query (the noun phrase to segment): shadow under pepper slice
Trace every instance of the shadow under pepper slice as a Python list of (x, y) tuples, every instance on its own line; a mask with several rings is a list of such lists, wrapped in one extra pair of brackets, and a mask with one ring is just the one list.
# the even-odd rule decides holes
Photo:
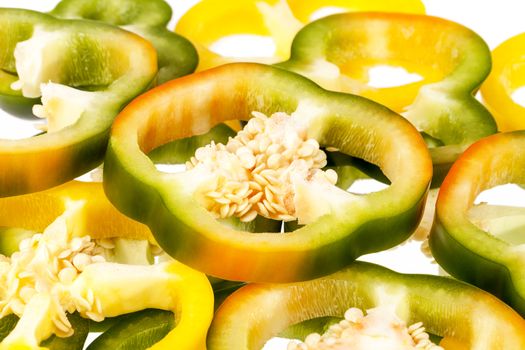
[(166, 27), (171, 18), (172, 11), (169, 5), (162, 0), (61, 0), (51, 12), (52, 15), (62, 18), (78, 18), (95, 20), (109, 23), (138, 34), (151, 42), (157, 51), (158, 61), (158, 70), (156, 83), (160, 84), (172, 79), (191, 73), (195, 70), (198, 62), (197, 52), (191, 43), (183, 37), (170, 31)]
[[(525, 280), (523, 276), (523, 247), (519, 244), (514, 244), (502, 235), (498, 236), (494, 233), (489, 232), (474, 223), (475, 219), (469, 215), (469, 211), (476, 209), (473, 203), (479, 193), (496, 185), (508, 183), (525, 184), (525, 157), (523, 151), (525, 144), (525, 131), (498, 134), (482, 139), (467, 149), (454, 165), (443, 183), (438, 196), (434, 223), (429, 239), (431, 251), (437, 262), (450, 274), (460, 279), (475, 285), (496, 295), (509, 304), (521, 314), (525, 316)], [(523, 211), (518, 208), (519, 214), (502, 207), (498, 216), (504, 217), (506, 211), (509, 216), (503, 231), (512, 229), (512, 222), (523, 217)], [(485, 208), (481, 215), (484, 219), (490, 215), (490, 208)], [(520, 237), (521, 233), (514, 232), (514, 236)]]
[(422, 322), (427, 331), (442, 337), (441, 345), (446, 349), (506, 350), (525, 348), (525, 322), (516, 312), (493, 296), (467, 284), (449, 278), (434, 276), (401, 274), (373, 264), (356, 262), (338, 272), (320, 279), (292, 284), (250, 284), (235, 292), (221, 305), (214, 318), (208, 335), (207, 344), (209, 350), (244, 349), (260, 349), (267, 341), (292, 325), (311, 319), (330, 316), (341, 317), (349, 307), (356, 307), (364, 310), (383, 305), (408, 324)]
[[(361, 97), (326, 91), (301, 76), (280, 69), (262, 65), (245, 63), (228, 65), (166, 83), (134, 100), (119, 116), (113, 127), (104, 169), (104, 187), (109, 199), (125, 214), (149, 226), (160, 246), (173, 257), (212, 276), (233, 280), (256, 281), (291, 281), (308, 279), (334, 271), (363, 254), (391, 247), (406, 239), (417, 225), (431, 176), (431, 162), (422, 138), (408, 122), (388, 109)], [(283, 112), (290, 113), (303, 110), (308, 137), (314, 138), (322, 146), (336, 147), (343, 152), (378, 165), (391, 181), (390, 188), (364, 196), (348, 196), (338, 202), (320, 204), (318, 199), (306, 202), (325, 211), (326, 215), (293, 232), (282, 234), (263, 233), (257, 234), (232, 229), (220, 224), (192, 195), (190, 181), (184, 173), (170, 174), (159, 172), (146, 154), (152, 149), (173, 140), (207, 132), (215, 124), (231, 119), (246, 119), (253, 110), (265, 113)]]
[[(290, 0), (231, 0), (226, 3), (220, 0), (204, 0), (199, 2), (185, 13), (177, 23), (175, 31), (189, 38), (198, 47), (200, 60), (199, 71), (234, 61), (246, 60), (264, 63), (272, 63), (289, 58), (290, 45), (295, 34), (303, 25), (311, 21), (321, 11), (325, 10), (341, 12), (348, 11), (372, 11), (424, 13), (424, 7), (420, 0), (385, 1), (381, 0), (318, 0), (312, 1)], [(210, 50), (211, 46), (216, 42), (229, 36), (246, 34), (258, 35), (270, 37), (275, 45), (275, 54), (271, 57), (253, 57), (249, 58), (231, 57), (223, 57)]]
[[(391, 14), (370, 12), (339, 14), (323, 18), (308, 25), (298, 32), (292, 44), (290, 60), (276, 65), (283, 68), (305, 75), (327, 89), (352, 93), (372, 99), (402, 114), (431, 140), (439, 142), (430, 148), (434, 166), (433, 184), (439, 185), (452, 163), (467, 146), (479, 139), (496, 132), (496, 125), (490, 113), (473, 96), (490, 71), (491, 65), (490, 52), (485, 42), (474, 32), (456, 23), (436, 17), (412, 14)], [(401, 67), (408, 72), (419, 74), (423, 80), (395, 87), (375, 87), (368, 85), (372, 68), (382, 65)]]
[(497, 122), (499, 130), (504, 131), (509, 131), (521, 129), (525, 129), (525, 107), (514, 101), (512, 95), (517, 89), (525, 85), (525, 62), (524, 58), (525, 32), (507, 40), (494, 49), (492, 53), (493, 61), (493, 67), (491, 72), (485, 83), (481, 86), (481, 93), (484, 101), (494, 116)]
[[(10, 39), (1, 43), (0, 67), (3, 71), (0, 94), (23, 96), (21, 92), (12, 88), (20, 88), (25, 96), (36, 97), (42, 95), (43, 106), (33, 110), (48, 118), (48, 133), (22, 140), (0, 140), (0, 196), (9, 196), (42, 190), (57, 185), (82, 174), (99, 164), (105, 151), (109, 129), (114, 117), (125, 103), (144, 90), (153, 79), (157, 71), (155, 50), (148, 42), (136, 35), (106, 24), (77, 20), (63, 20), (34, 11), (14, 9), (0, 9), (0, 37)], [(92, 88), (96, 91), (80, 91)]]

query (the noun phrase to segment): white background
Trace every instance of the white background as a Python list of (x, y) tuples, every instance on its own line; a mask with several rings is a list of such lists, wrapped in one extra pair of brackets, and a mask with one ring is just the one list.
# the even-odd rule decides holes
[[(525, 0), (423, 0), (427, 10), (427, 14), (451, 19), (472, 29), (482, 36), (492, 49), (500, 43), (514, 35), (525, 32)], [(419, 243), (413, 242), (392, 250), (365, 257), (363, 259), (376, 262), (402, 272), (438, 273), (438, 269), (436, 265), (431, 264), (429, 260), (419, 252)], [(36, 132), (31, 121), (23, 120), (8, 116), (5, 112), (0, 111), (0, 138), (17, 138), (28, 137)], [(19, 7), (47, 11), (51, 10), (57, 2), (56, 0), (0, 0), (0, 7)], [(169, 2), (174, 10), (174, 16), (168, 28), (173, 29), (176, 21), (187, 9), (197, 2), (196, 0), (170, 0)], [(518, 200), (519, 191), (512, 194), (501, 192), (495, 198), (501, 203)], [(275, 344), (265, 349), (285, 349), (282, 345)], [(259, 50), (259, 53), (264, 53), (265, 49), (259, 45), (249, 50)], [(224, 0), (225, 7), (228, 1)], [(254, 56), (253, 51), (249, 56)]]

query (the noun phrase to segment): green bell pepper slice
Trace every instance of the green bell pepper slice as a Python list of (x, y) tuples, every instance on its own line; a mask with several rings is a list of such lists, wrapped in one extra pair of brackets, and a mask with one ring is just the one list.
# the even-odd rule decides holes
[[(372, 99), (402, 114), (432, 141), (429, 145), (434, 165), (433, 185), (439, 185), (453, 162), (466, 147), (481, 138), (497, 132), (496, 124), (488, 110), (472, 96), (490, 72), (491, 64), (490, 50), (482, 38), (469, 29), (451, 21), (435, 17), (413, 14), (391, 14), (372, 12), (368, 13), (351, 13), (332, 15), (310, 23), (297, 33), (292, 44), (290, 59), (276, 65), (304, 75), (328, 89), (352, 93)], [(383, 65), (404, 68), (407, 72), (419, 74), (422, 79), (413, 83), (390, 87), (375, 87), (368, 85), (372, 68)]]
[(422, 322), (427, 331), (443, 338), (440, 345), (449, 350), (454, 349), (500, 350), (521, 349), (525, 347), (525, 321), (512, 309), (492, 295), (470, 285), (449, 278), (436, 276), (401, 274), (373, 264), (356, 262), (338, 272), (320, 279), (291, 284), (250, 284), (236, 291), (221, 305), (215, 316), (208, 334), (207, 343), (209, 350), (237, 349), (260, 349), (267, 340), (278, 335), (289, 327), (311, 319), (326, 317), (341, 317), (349, 307), (356, 307), (364, 310), (379, 306), (391, 308), (399, 318), (409, 324)]
[(167, 25), (172, 15), (172, 8), (163, 0), (61, 0), (51, 12), (52, 15), (62, 18), (79, 18), (95, 20), (109, 23), (140, 35), (152, 43), (157, 51), (158, 59), (158, 71), (155, 83), (160, 84), (172, 79), (191, 73), (196, 69), (198, 62), (197, 52), (193, 45), (185, 38), (167, 29)]
[[(12, 89), (13, 84), (22, 84), (22, 90), (26, 96), (39, 97), (40, 83), (54, 82), (47, 85), (48, 93), (41, 108), (48, 117), (49, 132), (28, 139), (18, 140), (0, 139), (0, 196), (9, 196), (42, 190), (63, 183), (96, 167), (102, 160), (107, 144), (109, 129), (114, 117), (127, 102), (147, 88), (157, 73), (157, 58), (154, 48), (145, 40), (136, 35), (106, 24), (89, 21), (60, 19), (34, 11), (15, 9), (0, 9), (0, 37), (7, 39), (0, 45), (0, 95), (22, 96), (22, 92)], [(15, 50), (19, 57), (15, 61)], [(23, 68), (24, 76), (18, 71)], [(50, 129), (54, 122), (54, 130)]]
[[(498, 134), (481, 140), (468, 148), (453, 166), (442, 185), (437, 201), (435, 218), (429, 241), (431, 250), (437, 262), (450, 274), (460, 279), (475, 285), (496, 295), (509, 304), (521, 314), (525, 316), (525, 280), (523, 276), (523, 244), (522, 232), (524, 213), (522, 208), (510, 208), (484, 205), (474, 206), (474, 201), (479, 193), (494, 186), (509, 183), (523, 184), (525, 180), (523, 170), (525, 166), (525, 157), (522, 150), (525, 145), (525, 131)], [(487, 225), (481, 225), (479, 219), (487, 221)]]
[[(123, 213), (149, 226), (160, 246), (172, 257), (209, 275), (230, 280), (283, 282), (309, 279), (335, 271), (361, 255), (394, 246), (406, 239), (417, 226), (431, 177), (432, 167), (428, 151), (417, 130), (404, 119), (382, 106), (361, 97), (326, 91), (307, 79), (282, 69), (258, 64), (238, 63), (219, 67), (169, 82), (156, 88), (136, 99), (122, 111), (113, 125), (104, 168), (104, 189), (111, 202)], [(332, 146), (345, 153), (378, 165), (391, 182), (390, 188), (360, 197), (344, 193), (354, 199), (319, 205), (327, 211), (325, 215), (295, 231), (284, 234), (264, 233), (255, 234), (236, 230), (220, 223), (195, 200), (188, 184), (193, 180), (183, 173), (171, 174), (158, 171), (147, 154), (157, 147), (174, 140), (206, 132), (215, 125), (230, 119), (247, 119), (251, 110), (269, 114), (280, 111), (290, 114), (299, 109), (305, 110), (308, 136), (317, 140), (321, 146)]]

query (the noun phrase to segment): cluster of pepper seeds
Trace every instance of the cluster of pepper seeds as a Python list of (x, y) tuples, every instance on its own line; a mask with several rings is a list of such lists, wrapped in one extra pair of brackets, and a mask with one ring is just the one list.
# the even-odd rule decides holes
[(432, 343), (421, 322), (414, 324), (407, 328), (406, 324), (393, 315), (388, 309), (379, 307), (368, 311), (366, 317), (359, 308), (350, 308), (345, 312), (343, 320), (333, 325), (322, 335), (315, 333), (308, 335), (304, 342), (292, 341), (288, 344), (287, 350), (367, 350), (371, 349), (400, 350), (420, 349), (425, 350), (443, 350), (443, 348)]
[(89, 236), (77, 237), (70, 239), (64, 217), (60, 217), (41, 234), (36, 234), (22, 241), (19, 246), (19, 251), (13, 253), (10, 258), (0, 255), (0, 318), (12, 313), (22, 317), (26, 306), (34, 295), (41, 294), (47, 294), (51, 296), (54, 305), (53, 322), (56, 328), (55, 333), (60, 336), (69, 336), (73, 334), (72, 326), (66, 316), (66, 312), (71, 313), (78, 311), (96, 322), (104, 319), (100, 303), (95, 297), (92, 290), (87, 290), (84, 295), (78, 295), (69, 288), (74, 282), (80, 273), (90, 264), (104, 262), (114, 245), (111, 240), (106, 239), (94, 242)]
[(216, 175), (213, 185), (204, 192), (203, 206), (219, 218), (224, 218), (234, 216), (245, 222), (253, 220), (258, 215), (277, 220), (290, 221), (296, 220), (295, 212), (293, 183), (294, 177), (298, 176), (308, 181), (322, 181), (334, 185), (337, 181), (337, 174), (331, 169), (324, 171), (320, 169), (327, 165), (326, 156), (315, 139), (308, 139), (306, 127), (297, 119), (283, 112), (275, 113), (269, 117), (259, 112), (252, 112), (253, 116), (244, 128), (234, 138), (230, 138), (226, 145), (212, 143), (197, 150), (194, 156), (185, 164), (188, 171), (202, 166)]

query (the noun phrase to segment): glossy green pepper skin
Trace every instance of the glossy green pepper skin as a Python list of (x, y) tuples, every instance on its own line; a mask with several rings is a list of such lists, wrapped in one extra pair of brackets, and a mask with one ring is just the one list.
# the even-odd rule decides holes
[[(43, 69), (30, 75), (30, 79), (40, 79), (44, 82), (50, 81), (76, 88), (86, 104), (79, 108), (77, 118), (72, 124), (58, 130), (27, 139), (16, 140), (0, 139), (0, 196), (9, 196), (37, 191), (57, 185), (80, 175), (97, 166), (101, 161), (105, 151), (109, 129), (114, 117), (127, 102), (147, 88), (157, 74), (157, 58), (154, 48), (145, 40), (136, 35), (106, 24), (79, 20), (64, 20), (34, 11), (15, 9), (0, 9), (0, 36), (9, 40), (0, 43), (0, 94), (10, 96), (22, 96), (21, 92), (11, 88), (12, 84), (19, 79), (14, 53), (18, 43), (30, 40), (35, 46), (30, 59), (41, 61)], [(53, 106), (71, 103), (67, 93), (54, 99)], [(67, 106), (60, 117), (53, 115), (56, 119), (72, 117)]]
[(198, 60), (196, 49), (187, 39), (167, 29), (167, 25), (171, 18), (172, 11), (169, 5), (163, 0), (62, 0), (50, 13), (61, 18), (80, 18), (100, 21), (112, 24), (140, 35), (152, 43), (157, 51), (158, 59), (158, 72), (155, 83), (160, 84), (170, 80), (193, 72), (197, 66)]
[[(474, 206), (474, 201), (479, 193), (494, 186), (509, 183), (524, 184), (525, 157), (523, 151), (525, 144), (525, 132), (517, 131), (490, 136), (479, 141), (466, 150), (453, 166), (444, 181), (438, 196), (435, 219), (429, 239), (430, 247), (437, 262), (449, 273), (455, 277), (475, 285), (498, 296), (523, 315), (525, 315), (525, 279), (523, 275), (523, 244), (522, 231), (524, 214), (522, 208), (483, 205)], [(477, 210), (479, 214), (472, 216)]]
[[(125, 214), (149, 226), (160, 246), (173, 257), (212, 276), (230, 280), (283, 282), (309, 279), (335, 271), (361, 255), (394, 246), (407, 238), (417, 225), (430, 181), (432, 168), (428, 151), (418, 132), (403, 118), (380, 105), (360, 97), (323, 90), (309, 80), (291, 72), (259, 64), (231, 64), (172, 81), (156, 88), (136, 99), (121, 113), (114, 123), (104, 169), (104, 188), (109, 199)], [(157, 171), (147, 154), (157, 147), (174, 140), (206, 132), (215, 125), (230, 119), (246, 119), (252, 110), (270, 114), (279, 111), (290, 113), (305, 107), (314, 114), (306, 113), (308, 137), (316, 139), (320, 145), (336, 147), (342, 152), (377, 164), (392, 182), (388, 189), (357, 198), (353, 201), (330, 205), (329, 213), (295, 231), (281, 235), (266, 232), (258, 234), (236, 230), (220, 223), (188, 193), (188, 180), (185, 174), (168, 174)]]
[(208, 334), (207, 344), (209, 350), (237, 349), (242, 350), (260, 349), (266, 341), (292, 326), (307, 320), (330, 316), (341, 317), (350, 306), (365, 310), (380, 306), (390, 309), (407, 324), (422, 322), (427, 331), (443, 338), (440, 345), (447, 349), (506, 350), (516, 350), (525, 348), (525, 321), (512, 309), (492, 295), (470, 285), (449, 278), (436, 276), (400, 274), (377, 265), (356, 261), (340, 271), (325, 277), (305, 282), (284, 284), (253, 284), (243, 287), (227, 298), (217, 311)]
[[(489, 74), (491, 67), (490, 49), (480, 36), (464, 26), (441, 18), (414, 14), (367, 12), (330, 15), (308, 24), (297, 33), (292, 44), (290, 59), (276, 65), (304, 75), (330, 90), (352, 93), (372, 99), (403, 115), (427, 136), (434, 167), (433, 186), (439, 186), (451, 165), (468, 145), (497, 131), (496, 124), (490, 113), (474, 96), (481, 84)], [(395, 67), (420, 76), (421, 80), (398, 86), (376, 87), (370, 83), (372, 70), (379, 66)]]

